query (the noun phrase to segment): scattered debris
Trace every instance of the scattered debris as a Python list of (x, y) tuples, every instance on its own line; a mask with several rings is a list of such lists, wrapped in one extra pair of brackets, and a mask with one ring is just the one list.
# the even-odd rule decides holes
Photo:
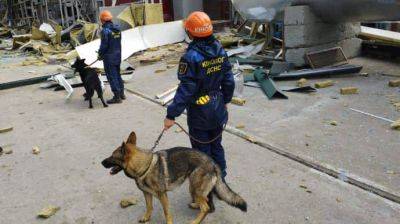
[(23, 86), (36, 84), (39, 83), (46, 81), (47, 79), (51, 77), (51, 75), (48, 75), (39, 77), (25, 79), (23, 80), (13, 81), (5, 83), (0, 83), (0, 90), (9, 89)]
[(303, 87), (307, 85), (308, 80), (304, 78), (301, 79), (297, 81), (297, 86), (299, 87)]
[(346, 88), (341, 88), (340, 91), (341, 94), (344, 95), (358, 94), (359, 93), (359, 89), (355, 87), (344, 87)]
[(0, 145), (0, 157), (3, 153), (3, 149)]
[(152, 56), (148, 58), (142, 58), (140, 61), (140, 63), (154, 63), (162, 60), (163, 58), (163, 56), (161, 55), (157, 55), (159, 56)]
[(369, 113), (359, 110), (351, 108), (350, 109), (350, 110), (369, 116), (385, 121), (391, 123), (395, 123), (395, 121), (382, 117)]
[(138, 203), (137, 199), (133, 197), (130, 198), (122, 199), (120, 203), (121, 208), (126, 208), (130, 206), (135, 205)]
[(235, 97), (233, 97), (231, 103), (236, 105), (243, 106), (246, 102), (246, 100), (241, 98)]
[(258, 69), (254, 71), (254, 76), (257, 81), (262, 89), (269, 99), (275, 98), (288, 99), (288, 97), (278, 88), (277, 87), (275, 83), (272, 79), (272, 78), (267, 75), (263, 69)]
[(400, 102), (396, 103), (393, 103), (393, 105), (397, 111), (400, 111)]
[(308, 187), (304, 185), (299, 185), (299, 187), (304, 189), (308, 189)]
[(364, 26), (361, 26), (361, 33), (358, 35), (366, 39), (371, 39), (381, 43), (383, 43), (394, 46), (399, 46), (400, 44), (400, 33), (386, 30), (373, 28)]
[(318, 89), (322, 88), (326, 88), (334, 85), (334, 82), (331, 80), (326, 80), (328, 81), (319, 82), (315, 83), (315, 88), (319, 88)]
[(161, 99), (172, 93), (176, 91), (178, 87), (178, 85), (175, 86), (170, 89), (169, 89), (166, 91), (160, 94), (156, 95), (156, 99)]
[[(172, 22), (169, 22), (158, 24), (149, 25), (136, 27), (122, 32), (122, 38), (130, 41), (122, 41), (122, 49), (124, 49), (122, 56), (122, 60), (124, 61), (135, 53), (151, 48), (163, 46), (170, 44), (181, 42), (185, 40), (186, 35), (182, 25), (182, 21), (176, 21)], [(77, 47), (75, 47), (81, 59), (86, 59), (87, 64), (91, 64), (97, 60), (97, 55), (96, 51), (99, 49), (100, 43), (99, 39)], [(154, 62), (162, 60), (164, 58), (160, 55), (154, 56), (148, 59), (142, 59), (141, 62)], [(99, 68), (103, 68), (103, 62), (96, 62), (90, 67)], [(165, 30), (168, 30), (169, 35), (164, 34)]]
[(274, 80), (286, 80), (291, 79), (310, 78), (314, 78), (326, 76), (349, 74), (356, 74), (360, 72), (363, 67), (361, 66), (356, 65), (352, 65), (348, 64), (350, 65), (346, 65), (334, 67), (330, 67), (314, 69), (306, 69), (297, 71), (293, 71), (285, 73), (283, 73), (278, 76), (273, 76)]
[(391, 124), (391, 128), (395, 130), (400, 130), (400, 119), (396, 121)]
[(39, 147), (35, 146), (32, 148), (32, 152), (35, 156), (36, 155), (40, 154), (40, 150)]
[(4, 133), (9, 132), (13, 130), (13, 127), (7, 127), (5, 128), (0, 128), (0, 133)]
[(359, 75), (364, 77), (368, 77), (369, 75), (369, 73), (360, 73)]
[(311, 67), (315, 69), (316, 68), (321, 68), (329, 66), (336, 66), (341, 65), (348, 64), (348, 60), (344, 53), (342, 48), (340, 47), (334, 47), (336, 48), (332, 48), (324, 50), (313, 52), (306, 54), (307, 59)]
[(389, 87), (400, 87), (400, 79), (396, 79), (398, 80), (393, 80), (389, 81), (389, 85), (388, 83)]
[(392, 170), (388, 170), (387, 169), (386, 174), (395, 175), (396, 173), (396, 172)]
[(337, 203), (341, 203), (343, 201), (341, 199), (337, 197), (336, 199)]
[(243, 124), (236, 125), (236, 128), (239, 129), (244, 129), (245, 127), (245, 125), (244, 124)]
[(54, 215), (60, 210), (60, 207), (53, 206), (49, 206), (47, 207), (42, 209), (37, 215), (40, 219), (41, 218), (45, 219), (49, 218)]
[(330, 123), (329, 124), (333, 126), (337, 126), (338, 124), (338, 122), (336, 121), (330, 121)]
[(159, 69), (154, 72), (156, 73), (161, 73), (166, 71), (166, 69)]
[(175, 133), (182, 133), (183, 131), (183, 129), (179, 128), (178, 127), (175, 131)]
[(6, 149), (8, 148), (4, 149), (3, 150), (4, 154), (8, 154), (8, 155), (13, 153), (13, 150), (11, 149)]

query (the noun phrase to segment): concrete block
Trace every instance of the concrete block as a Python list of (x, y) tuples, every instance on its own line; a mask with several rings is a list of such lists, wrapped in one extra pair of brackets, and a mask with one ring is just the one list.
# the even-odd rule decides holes
[(359, 91), (358, 88), (354, 87), (344, 87), (346, 88), (341, 88), (340, 91), (341, 94), (344, 95), (358, 94)]
[(309, 6), (292, 6), (285, 8), (284, 15), (284, 25), (302, 25), (318, 23), (322, 23), (322, 20), (314, 14)]
[(319, 82), (315, 83), (315, 88), (320, 88), (318, 89), (322, 88), (326, 88), (334, 85), (334, 82), (331, 80), (326, 80), (328, 81)]
[(347, 39), (339, 42), (339, 43), (334, 42), (326, 44), (318, 45), (310, 47), (294, 48), (286, 48), (285, 51), (285, 59), (288, 63), (292, 63), (296, 66), (298, 66), (298, 67), (307, 65), (308, 63), (306, 59), (306, 55), (307, 53), (326, 49), (336, 47), (342, 47), (345, 54), (348, 58), (352, 58), (358, 56), (361, 52), (361, 48), (362, 40), (358, 38), (350, 38), (352, 39)]
[(359, 23), (346, 23), (334, 24), (318, 23), (306, 25), (288, 26), (284, 26), (285, 40), (285, 47), (289, 48), (311, 47), (310, 46), (325, 44), (333, 42), (337, 42), (354, 37), (360, 33), (361, 27)]
[(389, 87), (400, 87), (400, 79), (396, 80), (390, 80), (389, 83)]

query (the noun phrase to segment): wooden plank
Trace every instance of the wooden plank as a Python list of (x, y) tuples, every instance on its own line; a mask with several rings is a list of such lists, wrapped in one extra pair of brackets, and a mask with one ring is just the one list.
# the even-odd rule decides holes
[(374, 39), (386, 41), (400, 44), (400, 33), (386, 30), (379, 29), (367, 27), (365, 26), (361, 26), (361, 31), (360, 36), (365, 37), (369, 39)]

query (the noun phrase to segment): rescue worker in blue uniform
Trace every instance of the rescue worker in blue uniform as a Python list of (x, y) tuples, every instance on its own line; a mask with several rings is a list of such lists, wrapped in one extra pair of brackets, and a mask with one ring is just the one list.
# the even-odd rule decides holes
[(112, 14), (106, 10), (101, 12), (100, 19), (102, 23), (101, 40), (101, 44), (100, 48), (98, 52), (98, 59), (103, 60), (105, 72), (112, 91), (114, 95), (112, 99), (108, 100), (107, 103), (110, 104), (122, 103), (122, 100), (126, 99), (124, 92), (124, 84), (120, 73), (121, 57), (121, 31), (118, 25), (113, 24), (112, 19)]
[[(192, 41), (189, 45), (187, 51), (181, 59), (178, 71), (178, 77), (180, 84), (178, 88), (172, 104), (168, 107), (167, 114), (164, 124), (165, 131), (175, 124), (175, 118), (181, 115), (187, 109), (187, 118), (191, 140), (192, 147), (201, 151), (209, 155), (220, 166), (224, 179), (226, 175), (226, 163), (224, 149), (222, 145), (222, 134), (224, 127), (228, 120), (227, 104), (231, 102), (233, 95), (235, 84), (231, 66), (226, 53), (220, 43), (213, 35), (213, 28), (212, 23), (208, 15), (202, 12), (194, 12), (189, 16), (185, 22), (185, 28)], [(205, 144), (204, 143), (214, 140), (216, 141)]]

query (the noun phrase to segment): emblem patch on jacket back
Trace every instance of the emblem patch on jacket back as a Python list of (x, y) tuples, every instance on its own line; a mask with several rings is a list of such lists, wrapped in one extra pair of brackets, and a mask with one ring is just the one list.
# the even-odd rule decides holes
[(186, 74), (188, 67), (188, 63), (184, 62), (180, 62), (178, 71), (179, 73), (179, 75), (183, 75)]

